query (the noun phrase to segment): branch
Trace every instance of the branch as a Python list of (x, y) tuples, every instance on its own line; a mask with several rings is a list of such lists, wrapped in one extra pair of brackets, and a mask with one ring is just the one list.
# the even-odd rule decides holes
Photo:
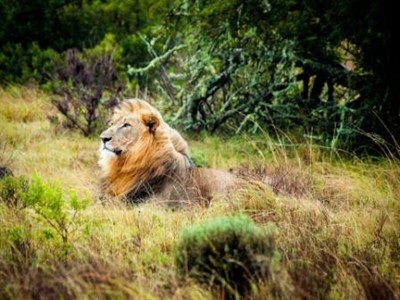
[(127, 71), (129, 75), (137, 74), (137, 73), (141, 74), (146, 72), (153, 68), (157, 67), (160, 64), (166, 59), (174, 52), (181, 49), (187, 47), (184, 45), (178, 45), (164, 53), (163, 55), (159, 56), (155, 55), (152, 53), (155, 57), (146, 67), (140, 68), (135, 68), (129, 65), (128, 66), (128, 71)]
[(228, 111), (213, 123), (211, 130), (211, 133), (214, 133), (220, 125), (221, 125), (229, 118), (247, 107), (247, 105), (249, 104), (245, 103), (236, 108), (234, 108)]

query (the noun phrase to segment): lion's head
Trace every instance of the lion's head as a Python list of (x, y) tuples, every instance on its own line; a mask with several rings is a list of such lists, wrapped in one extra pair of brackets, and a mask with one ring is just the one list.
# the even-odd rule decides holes
[(102, 152), (107, 151), (118, 156), (119, 155), (129, 152), (133, 148), (139, 143), (143, 143), (145, 138), (150, 138), (156, 131), (160, 124), (160, 119), (150, 111), (142, 109), (128, 114), (125, 114), (113, 119), (108, 129), (101, 133), (100, 137), (102, 142)]
[(189, 158), (187, 144), (177, 131), (168, 126), (163, 120), (160, 113), (147, 102), (136, 99), (132, 99), (123, 102), (115, 111), (111, 119), (110, 127), (101, 133), (101, 155), (99, 163), (102, 168), (106, 193), (113, 196), (123, 196), (129, 193), (135, 198), (139, 198), (162, 190), (168, 181), (191, 168), (191, 162)]

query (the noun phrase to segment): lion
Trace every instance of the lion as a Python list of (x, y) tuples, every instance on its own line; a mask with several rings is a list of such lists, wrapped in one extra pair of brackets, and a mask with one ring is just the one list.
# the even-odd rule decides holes
[(133, 203), (138, 203), (150, 199), (172, 203), (194, 202), (199, 203), (209, 203), (213, 197), (226, 195), (230, 188), (236, 184), (236, 176), (226, 171), (213, 169), (197, 168), (190, 158), (188, 144), (178, 132), (167, 124), (162, 118), (161, 114), (152, 106), (144, 100), (136, 99), (130, 99), (124, 101), (115, 111), (111, 119), (110, 127), (101, 133), (101, 151), (99, 163), (102, 170), (105, 194), (112, 197), (124, 198)]

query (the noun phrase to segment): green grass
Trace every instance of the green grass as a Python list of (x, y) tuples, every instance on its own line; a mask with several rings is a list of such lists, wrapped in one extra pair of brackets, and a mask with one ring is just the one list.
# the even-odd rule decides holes
[[(256, 284), (251, 292), (251, 299), (378, 299), (394, 299), (400, 296), (400, 163), (392, 158), (376, 160), (354, 157), (310, 144), (301, 144), (287, 137), (275, 141), (267, 135), (255, 137), (243, 136), (232, 138), (211, 137), (205, 134), (188, 139), (195, 160), (201, 165), (230, 169), (250, 182), (227, 199), (215, 199), (208, 208), (194, 207), (174, 211), (149, 203), (133, 207), (118, 203), (99, 204), (98, 196), (97, 138), (86, 139), (74, 132), (70, 132), (48, 121), (56, 112), (51, 108), (49, 96), (34, 89), (13, 87), (0, 91), (0, 165), (9, 167), (16, 176), (37, 177), (51, 196), (62, 194), (60, 202), (43, 201), (36, 205), (23, 207), (0, 201), (0, 299), (51, 298), (86, 298), (90, 299), (117, 298), (150, 299), (215, 299), (212, 289), (199, 284), (189, 277), (183, 277), (173, 268), (176, 243), (181, 231), (189, 226), (227, 215), (245, 214), (264, 230), (273, 222), (276, 228), (276, 246), (280, 256), (270, 277)], [(69, 203), (71, 189), (77, 194), (80, 201), (88, 197), (91, 202), (77, 212)], [(56, 220), (68, 229), (68, 239), (64, 239), (50, 223)], [(268, 186), (257, 184), (260, 180), (268, 182)]]

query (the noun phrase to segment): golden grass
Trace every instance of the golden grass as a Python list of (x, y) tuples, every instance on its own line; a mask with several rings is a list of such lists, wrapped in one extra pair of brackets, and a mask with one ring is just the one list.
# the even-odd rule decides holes
[(62, 183), (65, 188), (73, 188), (81, 193), (93, 193), (96, 189), (97, 178), (96, 157), (98, 146), (95, 139), (83, 139), (78, 134), (57, 130), (50, 124), (48, 118), (56, 113), (52, 107), (48, 96), (34, 89), (25, 89), (9, 88), (9, 90), (0, 90), (0, 94), (2, 105), (0, 109), (0, 119), (3, 125), (0, 134), (0, 138), (2, 145), (2, 160), (8, 162), (15, 175), (29, 175), (37, 173), (46, 181), (52, 181), (56, 180)]
[(48, 96), (32, 88), (9, 88), (0, 92), (0, 139), (5, 147), (0, 147), (1, 163), (6, 162), (16, 176), (37, 174), (46, 182), (59, 181), (64, 190), (74, 189), (80, 196), (89, 195), (94, 201), (72, 219), (68, 244), (64, 244), (45, 220), (41, 219), (31, 210), (15, 209), (0, 202), (0, 298), (85, 298), (92, 299), (113, 298), (148, 299), (211, 299), (215, 297), (207, 288), (198, 285), (189, 279), (181, 280), (173, 266), (173, 254), (176, 237), (185, 226), (227, 214), (247, 213), (261, 226), (273, 221), (277, 228), (277, 243), (281, 258), (272, 276), (253, 291), (251, 299), (318, 299), (392, 299), (400, 297), (400, 164), (392, 158), (373, 163), (355, 158), (335, 158), (313, 145), (303, 145), (288, 148), (266, 136), (260, 138), (242, 137), (222, 140), (216, 137), (202, 136), (190, 141), (191, 150), (211, 167), (233, 168), (235, 172), (253, 180), (266, 180), (271, 186), (251, 183), (225, 199), (215, 199), (208, 208), (195, 207), (174, 211), (149, 203), (134, 207), (119, 203), (100, 204), (97, 200), (98, 180), (97, 153), (98, 141), (82, 137), (76, 133), (54, 128), (47, 119), (47, 114), (54, 114)]

